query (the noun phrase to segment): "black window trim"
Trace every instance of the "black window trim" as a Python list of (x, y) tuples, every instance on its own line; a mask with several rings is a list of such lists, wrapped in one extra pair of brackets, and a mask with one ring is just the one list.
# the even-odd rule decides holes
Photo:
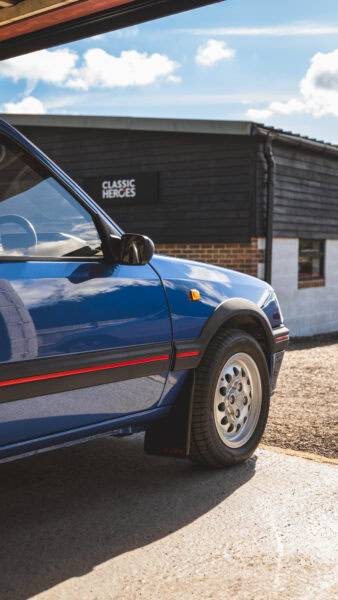
[[(312, 281), (316, 281), (325, 280), (325, 259), (326, 239), (322, 238), (307, 238), (299, 238), (298, 263), (298, 282)], [(306, 250), (306, 257), (315, 257), (315, 258), (319, 256), (320, 260), (319, 269), (319, 276), (300, 276), (299, 267), (299, 260), (302, 255), (304, 255), (304, 251), (302, 252), (300, 248), (300, 244), (301, 240), (312, 242), (320, 242), (323, 248), (318, 251), (316, 250)]]
[(80, 194), (66, 181), (48, 165), (42, 160), (40, 156), (36, 156), (33, 152), (19, 141), (6, 132), (0, 130), (0, 135), (2, 135), (22, 149), (22, 151), (27, 153), (35, 160), (55, 178), (61, 186), (65, 188), (80, 204), (91, 216), (100, 239), (103, 245), (103, 253), (102, 257), (92, 256), (94, 257), (54, 257), (32, 256), (26, 256), (0, 255), (0, 263), (7, 262), (71, 262), (76, 262), (80, 263), (93, 262), (104, 263), (108, 260), (104, 252), (104, 241), (102, 235), (99, 230), (97, 224), (99, 219), (103, 217), (105, 222), (115, 235), (120, 235), (124, 232), (119, 227), (107, 220), (107, 215), (101, 210), (96, 210), (82, 198)]

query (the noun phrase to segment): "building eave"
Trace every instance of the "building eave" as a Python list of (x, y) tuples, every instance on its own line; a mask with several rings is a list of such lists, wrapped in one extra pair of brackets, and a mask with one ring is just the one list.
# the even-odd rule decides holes
[(70, 128), (101, 129), (109, 130), (109, 129), (182, 133), (198, 133), (228, 135), (243, 135), (250, 136), (252, 133), (253, 123), (244, 121), (229, 121), (207, 120), (181, 119), (146, 118), (124, 117), (92, 116), (39, 115), (6, 114), (0, 114), (0, 118), (5, 120), (16, 127), (24, 126)]
[(337, 156), (338, 152), (338, 145), (333, 144), (261, 124), (248, 121), (215, 120), (195, 119), (149, 118), (133, 117), (60, 115), (0, 114), (0, 118), (17, 127), (28, 126), (39, 127), (73, 128), (136, 131), (161, 132), (198, 134), (224, 135), (269, 137), (279, 142), (308, 149), (320, 153), (325, 153)]

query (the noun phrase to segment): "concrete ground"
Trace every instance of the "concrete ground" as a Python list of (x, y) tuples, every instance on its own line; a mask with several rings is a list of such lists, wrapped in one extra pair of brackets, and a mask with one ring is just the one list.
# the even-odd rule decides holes
[(243, 600), (333, 599), (338, 593), (334, 587), (337, 576), (335, 541), (336, 532), (334, 494), (337, 483), (337, 466), (261, 449), (243, 465), (226, 471), (206, 471), (185, 461), (144, 456), (141, 436), (122, 439), (105, 439), (1, 466), (0, 519), (0, 600), (19, 600), (31, 598), (42, 600), (198, 600), (231, 598)]

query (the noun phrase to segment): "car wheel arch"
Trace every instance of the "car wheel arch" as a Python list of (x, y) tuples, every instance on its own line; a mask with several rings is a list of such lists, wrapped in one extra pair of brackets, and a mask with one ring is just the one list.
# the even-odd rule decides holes
[(201, 358), (214, 337), (223, 329), (237, 329), (242, 330), (252, 335), (259, 343), (266, 357), (273, 352), (273, 340), (272, 329), (267, 317), (262, 310), (255, 304), (249, 300), (241, 298), (232, 298), (223, 302), (217, 306), (215, 310), (204, 325), (200, 338), (201, 344)]

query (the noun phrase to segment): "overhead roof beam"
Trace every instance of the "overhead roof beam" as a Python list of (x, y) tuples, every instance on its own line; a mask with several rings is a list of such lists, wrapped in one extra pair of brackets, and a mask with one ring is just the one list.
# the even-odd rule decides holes
[[(103, 0), (97, 0), (97, 2), (82, 0), (82, 2), (75, 2), (74, 8), (68, 6), (54, 10), (46, 15), (38, 15), (35, 19), (44, 19), (44, 25), (36, 30), (34, 26), (34, 18), (24, 20), (16, 24), (0, 27), (0, 50), (0, 60), (6, 59), (30, 52), (70, 42), (145, 22), (206, 5), (225, 0), (116, 0), (111, 2), (112, 7), (93, 14), (93, 6), (103, 5)], [(76, 11), (88, 4), (88, 12), (92, 10), (90, 14), (76, 18)], [(61, 22), (59, 18), (63, 11), (71, 10), (74, 15)], [(8, 38), (8, 28), (16, 26), (15, 35)], [(32, 25), (32, 29), (23, 29), (30, 21)], [(51, 14), (50, 27), (47, 23), (47, 15)]]
[[(91, 14), (98, 13), (104, 10), (134, 1), (136, 0), (27, 0), (19, 0), (16, 4), (6, 8), (0, 12), (0, 39), (1, 41), (42, 29), (46, 27), (73, 20)], [(13, 24), (20, 21), (18, 28)]]
[[(67, 5), (74, 4), (83, 0), (4, 0), (0, 0), (0, 7), (6, 8), (0, 12), (0, 40), (2, 39), (2, 35), (5, 30), (1, 30), (1, 26), (3, 28), (15, 22), (22, 21), (22, 20), (35, 18), (43, 13), (49, 13), (57, 9), (63, 8)], [(17, 37), (13, 34), (8, 37)]]
[(22, 0), (0, 0), (0, 7), (4, 7), (5, 8), (14, 6), (16, 4)]

